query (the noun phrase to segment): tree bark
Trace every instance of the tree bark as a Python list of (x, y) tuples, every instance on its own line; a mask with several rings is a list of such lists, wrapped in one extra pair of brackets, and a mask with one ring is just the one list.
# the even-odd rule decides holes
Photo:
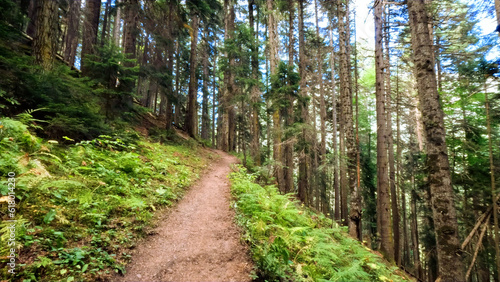
[[(212, 147), (216, 149), (216, 138), (215, 131), (216, 127), (215, 120), (215, 111), (217, 98), (216, 97), (216, 92), (217, 86), (216, 82), (217, 72), (217, 60), (218, 55), (217, 51), (215, 51), (214, 56), (212, 86)], [(217, 50), (217, 43), (218, 43), (216, 34), (214, 34), (215, 40), (214, 48)]]
[(103, 46), (104, 46), (106, 35), (108, 25), (109, 17), (110, 1), (106, 1), (105, 8), (105, 13), (104, 15), (102, 29), (101, 34), (101, 38), (100, 45)]
[[(236, 60), (234, 52), (230, 52), (228, 58), (229, 56), (229, 70), (227, 74), (227, 91), (226, 96), (228, 119), (227, 117), (228, 131), (228, 147), (229, 151), (236, 151), (236, 108), (233, 99), (235, 95), (236, 88), (234, 71), (236, 64)], [(226, 27), (228, 30), (230, 36), (230, 40), (234, 38), (235, 28), (235, 11), (236, 1), (231, 0), (229, 1), (228, 14), (229, 20)]]
[(410, 252), (408, 234), (407, 211), (406, 196), (406, 192), (403, 184), (402, 165), (402, 146), (400, 122), (401, 118), (401, 95), (399, 87), (399, 64), (397, 68), (398, 73), (396, 75), (396, 91), (397, 95), (396, 102), (396, 117), (397, 131), (396, 135), (397, 157), (397, 165), (396, 171), (397, 181), (399, 189), (401, 196), (401, 202), (403, 234), (402, 265), (404, 266), (408, 265), (410, 260), (409, 257)]
[[(343, 129), (345, 132), (345, 142), (347, 153), (347, 159), (346, 157), (350, 199), (350, 208), (348, 221), (349, 233), (352, 237), (362, 241), (360, 224), (361, 222), (361, 204), (360, 197), (357, 185), (356, 168), (356, 143), (354, 137), (353, 115), (352, 104), (352, 99), (351, 68), (350, 47), (349, 0), (339, 6), (339, 34), (340, 56), (340, 76), (341, 94), (340, 98), (341, 102), (343, 120)], [(347, 199), (347, 195), (344, 197)]]
[[(136, 59), (136, 41), (138, 33), (138, 26), (137, 28), (138, 20), (139, 0), (124, 0), (125, 6), (125, 14), (124, 37), (124, 52), (127, 59)], [(121, 83), (122, 87), (122, 91), (128, 93), (132, 93), (135, 86), (135, 80), (131, 81), (124, 81)], [(133, 102), (132, 95), (128, 94), (122, 94), (122, 106), (129, 109), (132, 108)], [(132, 67), (136, 64), (132, 62), (127, 62), (129, 63), (123, 64), (127, 67)]]
[(210, 51), (208, 39), (208, 28), (206, 25), (205, 29), (204, 36), (203, 42), (204, 40), (203, 48), (204, 46), (204, 51), (202, 55), (203, 75), (202, 94), (203, 92), (202, 105), (202, 112), (201, 133), (201, 138), (208, 141), (209, 135), (210, 121), (208, 103), (209, 92), (208, 85), (209, 75), (208, 62)]
[[(354, 82), (355, 92), (355, 114), (356, 118), (355, 123), (355, 142), (356, 153), (355, 151), (356, 157), (356, 186), (358, 190), (359, 204), (361, 206), (361, 174), (361, 162), (360, 155), (361, 147), (360, 149), (359, 128), (359, 76), (358, 59), (357, 54), (358, 56), (357, 44), (356, 33), (355, 31), (354, 40), (355, 40), (354, 47), (354, 60), (355, 64), (354, 69), (355, 84)], [(362, 222), (360, 217), (358, 225), (360, 241), (362, 241), (363, 236), (362, 235)], [(354, 19), (354, 28), (356, 31), (356, 22)]]
[(335, 202), (334, 205), (334, 219), (340, 222), (340, 202), (339, 179), (338, 173), (339, 169), (338, 153), (337, 138), (337, 99), (336, 94), (335, 71), (335, 51), (333, 43), (333, 23), (330, 26), (330, 45), (332, 49), (330, 60), (331, 60), (331, 73), (332, 95), (332, 123), (333, 131), (332, 135), (333, 159), (333, 181)]
[(248, 0), (249, 16), (249, 24), (251, 29), (252, 35), (252, 52), (251, 57), (252, 77), (254, 80), (252, 87), (251, 94), (251, 112), (251, 130), (252, 134), (251, 138), (250, 147), (252, 157), (256, 166), (261, 166), (260, 145), (259, 141), (260, 139), (260, 124), (259, 120), (260, 96), (260, 92), (258, 84), (259, 76), (258, 42), (258, 34), (255, 28), (254, 14), (254, 10), (255, 0)]
[(39, 10), (38, 8), (41, 2), (42, 1), (29, 0), (28, 11), (28, 15), (29, 21), (27, 26), (26, 33), (33, 38), (35, 37), (37, 16)]
[[(231, 106), (231, 101), (233, 93), (233, 83), (232, 72), (231, 70), (234, 65), (234, 59), (232, 53), (226, 51), (225, 56), (229, 62), (229, 68), (226, 68), (224, 75), (224, 80), (223, 89), (219, 96), (219, 108), (218, 115), (220, 120), (218, 134), (218, 140), (217, 145), (220, 150), (227, 151), (233, 150), (234, 134), (230, 132), (235, 124), (235, 120), (231, 121), (230, 118), (233, 113), (233, 106)], [(233, 39), (234, 29), (234, 4), (233, 0), (224, 0), (224, 8), (225, 42), (231, 41)]]
[[(281, 123), (280, 106), (278, 102), (274, 102), (272, 120), (273, 118), (273, 158), (275, 163), (274, 168), (274, 174), (278, 187), (281, 192), (284, 192), (285, 187), (283, 171), (283, 161), (282, 144)], [(267, 0), (268, 18), (268, 23), (270, 59), (270, 71), (271, 75), (277, 74), (277, 67), (279, 62), (278, 51), (279, 40), (277, 34), (277, 26), (274, 14), (274, 1)]]
[(84, 11), (84, 20), (82, 41), (81, 62), (82, 67), (81, 69), (83, 75), (88, 75), (88, 71), (85, 60), (88, 55), (92, 55), (95, 53), (95, 49), (97, 42), (97, 35), (99, 23), (100, 10), (101, 4), (101, 0), (86, 0), (86, 5)]
[(298, 40), (299, 42), (299, 65), (300, 87), (300, 95), (301, 99), (298, 101), (300, 112), (300, 119), (303, 124), (301, 139), (302, 146), (299, 149), (299, 164), (298, 187), (298, 195), (300, 200), (304, 203), (308, 203), (308, 193), (309, 187), (308, 183), (309, 175), (308, 161), (309, 149), (307, 131), (305, 124), (308, 119), (308, 108), (306, 86), (306, 78), (305, 76), (306, 68), (304, 22), (304, 0), (298, 0), (298, 32), (299, 36)]
[[(284, 192), (289, 193), (294, 191), (293, 175), (294, 169), (293, 150), (294, 146), (293, 137), (291, 134), (286, 134), (285, 138), (286, 138), (284, 146), (284, 156), (285, 166), (283, 171), (284, 175)], [(289, 18), (289, 31), (288, 35), (289, 39), (288, 52), (289, 57), (288, 62), (289, 66), (293, 68), (294, 47), (293, 49), (294, 41), (293, 31), (294, 11), (294, 0), (288, 0)], [(288, 95), (288, 106), (286, 110), (286, 128), (293, 126), (294, 120), (294, 109), (293, 105), (295, 100), (293, 95)]]
[(74, 65), (79, 38), (80, 15), (81, 9), (81, 0), (70, 1), (69, 11), (68, 22), (67, 34), (65, 38), (64, 60), (69, 63), (70, 67)]
[[(140, 102), (143, 106), (148, 107), (149, 94), (148, 87), (143, 87), (146, 89), (141, 89), (142, 85), (146, 84), (149, 78), (145, 75), (141, 76), (139, 76), (138, 81), (138, 93), (141, 98)], [(145, 67), (149, 62), (150, 44), (149, 37), (150, 39), (150, 34), (146, 34), (144, 41), (144, 45), (143, 50), (142, 57), (139, 63), (140, 63), (141, 67)], [(142, 91), (145, 90), (147, 91)]]
[(493, 154), (493, 145), (491, 123), (490, 110), (490, 106), (488, 98), (487, 88), (485, 82), (484, 90), (485, 88), (485, 104), (487, 124), (488, 142), (489, 151), (490, 171), (491, 191), (492, 195), (493, 219), (493, 224), (494, 226), (493, 231), (493, 235), (495, 244), (496, 258), (495, 257), (497, 269), (498, 281), (500, 281), (500, 237), (498, 216), (499, 210), (497, 203), (496, 197), (495, 178), (495, 170)]
[(389, 5), (386, 5), (384, 25), (385, 29), (385, 70), (386, 92), (385, 91), (386, 99), (385, 107), (387, 118), (387, 132), (386, 132), (388, 151), (389, 177), (391, 202), (392, 218), (392, 227), (394, 242), (394, 259), (397, 265), (401, 266), (400, 233), (400, 218), (397, 193), (396, 189), (395, 170), (395, 164), (393, 140), (392, 119), (392, 96), (391, 82), (390, 59), (390, 27), (389, 29), (390, 12)]
[(387, 136), (386, 96), (384, 86), (384, 63), (382, 42), (383, 38), (382, 34), (383, 30), (382, 21), (382, 17), (383, 5), (381, 1), (376, 1), (374, 13), (375, 23), (375, 54), (376, 76), (376, 99), (377, 133), (377, 228), (380, 238), (380, 251), (387, 260), (393, 262), (394, 260), (394, 248), (392, 236), (390, 229), (390, 202), (388, 174)]
[[(320, 177), (320, 183), (322, 206), (322, 211), (324, 214), (328, 213), (329, 206), (327, 200), (326, 169), (327, 169), (326, 162), (326, 106), (324, 89), (323, 74), (323, 43), (318, 46), (317, 60), (318, 64), (318, 78), (320, 99), (320, 131), (321, 137), (319, 155), (319, 159), (321, 168)], [(314, 1), (315, 7), (315, 12), (316, 34), (317, 37), (320, 38), (319, 28), (318, 5), (317, 0)]]
[(440, 104), (435, 73), (432, 40), (429, 35), (429, 21), (424, 0), (408, 1), (408, 10), (410, 21), (411, 41), (419, 96), (427, 142), (427, 163), (429, 171), (429, 182), (431, 194), (431, 200), (437, 245), (438, 269), (440, 278), (444, 281), (464, 281), (464, 265), (462, 261), (458, 235), (458, 226), (456, 212), (453, 200), (453, 191), (445, 139), (444, 114)]
[(47, 0), (39, 0), (37, 3), (37, 8), (35, 26), (35, 32), (33, 42), (33, 54), (35, 58), (35, 63), (41, 66), (45, 70), (50, 70), (53, 66), (57, 50), (58, 28), (58, 5), (57, 1)]
[(121, 7), (119, 7), (121, 0), (116, 0), (115, 4), (116, 10), (116, 14), (114, 19), (113, 32), (113, 37), (114, 43), (116, 46), (120, 46), (120, 39), (121, 19)]
[[(418, 227), (417, 218), (416, 197), (416, 192), (413, 188), (411, 199), (411, 230), (412, 244), (413, 260), (415, 271), (414, 275), (419, 279), (423, 279), (423, 273), (422, 264), (420, 260), (419, 239)], [(412, 182), (414, 185), (414, 177), (412, 174)]]
[(495, 0), (495, 7), (496, 15), (497, 25), (500, 25), (500, 0)]
[(196, 116), (196, 109), (198, 85), (197, 80), (196, 74), (197, 62), (197, 52), (198, 30), (199, 19), (197, 14), (195, 12), (191, 12), (191, 29), (192, 27), (191, 36), (190, 65), (190, 78), (188, 94), (188, 100), (187, 111), (185, 121), (185, 127), (187, 132), (190, 136), (194, 138), (196, 134), (196, 130), (197, 122), (195, 118)]
[[(180, 77), (181, 67), (181, 63), (180, 62), (181, 58), (180, 49), (180, 45), (178, 41), (175, 41), (175, 57), (176, 61), (175, 76), (175, 93), (176, 97), (180, 97), (181, 93)], [(178, 126), (180, 126), (181, 118), (182, 114), (181, 113), (181, 106), (178, 100), (175, 104), (175, 114), (173, 118), (174, 119), (174, 123)]]
[(168, 77), (166, 83), (166, 90), (167, 94), (165, 124), (166, 124), (165, 129), (170, 130), (172, 129), (173, 115), (173, 108), (172, 97), (174, 97), (174, 83), (173, 79), (174, 71), (174, 58), (175, 38), (174, 40), (175, 32), (175, 24), (174, 20), (175, 12), (175, 8), (174, 4), (171, 0), (169, 3), (169, 7), (166, 21), (167, 25), (166, 30), (167, 34), (167, 38), (166, 55), (168, 61), (167, 64), (167, 73)]

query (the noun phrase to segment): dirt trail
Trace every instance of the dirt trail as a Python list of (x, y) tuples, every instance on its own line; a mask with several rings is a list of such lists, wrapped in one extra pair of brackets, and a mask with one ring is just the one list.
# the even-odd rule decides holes
[(240, 241), (240, 233), (234, 222), (234, 213), (229, 204), (230, 194), (227, 176), (230, 171), (230, 164), (235, 163), (238, 159), (225, 153), (216, 151), (221, 156), (191, 189), (186, 193), (184, 197), (170, 213), (163, 219), (155, 230), (155, 235), (146, 238), (135, 250), (125, 276), (116, 276), (112, 281), (251, 281), (250, 274), (252, 267), (247, 248)]

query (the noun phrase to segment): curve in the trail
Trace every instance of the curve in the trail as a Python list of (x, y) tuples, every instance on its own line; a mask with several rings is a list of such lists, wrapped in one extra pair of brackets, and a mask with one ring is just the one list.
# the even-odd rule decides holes
[(114, 281), (251, 281), (250, 275), (252, 264), (248, 254), (248, 249), (240, 240), (240, 232), (234, 221), (234, 212), (230, 207), (230, 195), (228, 175), (230, 171), (230, 165), (236, 163), (237, 159), (225, 153), (218, 151), (220, 157), (190, 190), (186, 193), (184, 197), (159, 225), (152, 236), (145, 239), (135, 250), (125, 276), (116, 276)]

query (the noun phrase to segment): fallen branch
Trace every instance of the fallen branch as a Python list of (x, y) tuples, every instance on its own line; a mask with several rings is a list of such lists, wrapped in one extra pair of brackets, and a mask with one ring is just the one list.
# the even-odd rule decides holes
[[(470, 233), (464, 241), (461, 246), (461, 248), (463, 251), (481, 225), (485, 220), (488, 221), (493, 209), (493, 205), (492, 205), (490, 206), (489, 206), (485, 213), (482, 214), (478, 219), (474, 227)], [(496, 201), (498, 201), (500, 198), (500, 194), (498, 194), (495, 200)], [(488, 218), (487, 220), (486, 218), (487, 216)]]
[(467, 281), (470, 275), (472, 269), (474, 265), (477, 258), (478, 253), (487, 227), (488, 226), (488, 222), (491, 216), (491, 214), (490, 214), (483, 225), (474, 253), (474, 255), (471, 263), (466, 274), (465, 281)]

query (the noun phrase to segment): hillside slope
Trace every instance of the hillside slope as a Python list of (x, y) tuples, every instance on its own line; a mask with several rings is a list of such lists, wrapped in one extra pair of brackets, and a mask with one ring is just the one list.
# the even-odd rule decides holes
[(321, 214), (316, 213), (304, 208), (298, 201), (292, 200), (294, 195), (281, 195), (274, 186), (264, 186), (254, 183), (255, 177), (247, 173), (246, 169), (239, 167), (231, 176), (233, 194), (235, 198), (234, 206), (238, 212), (238, 222), (245, 230), (244, 238), (251, 247), (251, 253), (257, 268), (259, 279), (270, 281), (400, 281), (411, 280), (400, 272), (398, 268), (389, 264), (359, 242), (350, 238), (345, 230)]
[[(0, 248), (0, 280), (33, 281), (99, 281), (111, 276), (112, 272), (124, 272), (123, 266), (130, 258), (129, 249), (134, 247), (138, 238), (145, 236), (154, 222), (154, 212), (177, 201), (205, 167), (210, 158), (216, 157), (192, 142), (185, 141), (182, 145), (155, 143), (140, 136), (134, 131), (125, 131), (113, 136), (102, 136), (93, 140), (76, 143), (69, 139), (64, 146), (53, 140), (44, 140), (33, 135), (24, 123), (3, 117), (0, 121), (0, 172), (2, 176), (0, 190), (0, 233), (1, 237)], [(12, 234), (16, 246), (7, 245)], [(12, 204), (13, 212), (7, 212), (8, 204)], [(13, 252), (16, 257), (13, 261), (10, 257)], [(16, 204), (9, 197), (9, 191)], [(6, 265), (10, 261), (14, 264)]]

